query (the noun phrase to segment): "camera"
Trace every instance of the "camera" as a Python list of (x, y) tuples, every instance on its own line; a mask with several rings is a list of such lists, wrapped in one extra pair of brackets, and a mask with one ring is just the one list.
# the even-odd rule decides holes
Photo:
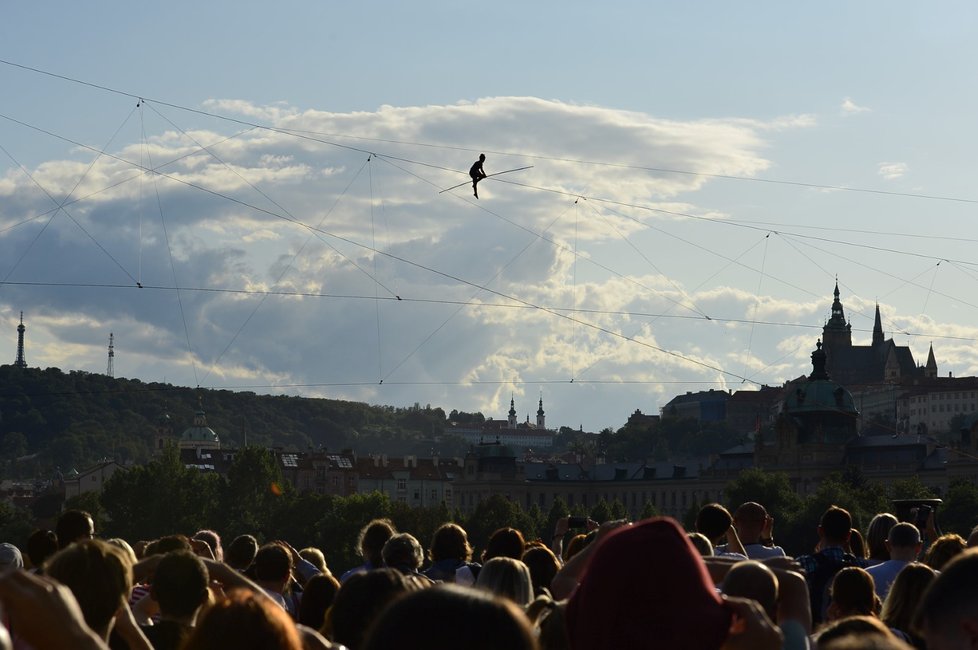
[(572, 516), (568, 518), (568, 528), (585, 528), (587, 524), (587, 517), (579, 516)]

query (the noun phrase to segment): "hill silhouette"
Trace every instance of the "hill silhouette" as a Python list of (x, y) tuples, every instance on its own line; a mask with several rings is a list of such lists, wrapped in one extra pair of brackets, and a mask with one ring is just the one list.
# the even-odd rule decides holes
[(168, 414), (172, 433), (177, 436), (192, 423), (194, 413), (202, 407), (209, 426), (217, 432), (223, 446), (257, 445), (291, 450), (352, 448), (361, 453), (461, 455), (466, 447), (460, 438), (444, 435), (447, 419), (444, 410), (416, 404), (409, 407), (375, 406), (357, 402), (287, 396), (276, 396), (226, 390), (197, 389), (76, 371), (64, 372), (57, 368), (39, 369), (0, 365), (0, 468), (3, 478), (45, 477), (85, 467), (103, 458), (140, 463), (150, 458), (154, 435), (162, 414)]

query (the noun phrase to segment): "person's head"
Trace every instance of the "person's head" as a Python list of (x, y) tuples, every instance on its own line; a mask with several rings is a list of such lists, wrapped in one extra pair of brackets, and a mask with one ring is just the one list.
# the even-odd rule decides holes
[(706, 557), (712, 557), (714, 554), (714, 549), (711, 542), (703, 533), (694, 532), (692, 533), (688, 533), (688, 537), (691, 543), (701, 556)]
[(270, 543), (262, 546), (256, 554), (253, 564), (254, 576), (256, 581), (264, 587), (282, 592), (289, 581), (292, 570), (292, 554), (280, 544)]
[(534, 597), (532, 580), (528, 567), (521, 561), (506, 557), (496, 557), (487, 561), (479, 572), (476, 582), (476, 587), (483, 589), (497, 596), (501, 596), (509, 599), (521, 607), (527, 606)]
[(827, 510), (823, 514), (820, 520), (818, 528), (819, 535), (823, 542), (830, 545), (844, 545), (848, 542), (852, 526), (852, 521), (850, 513), (842, 508), (833, 505)]
[(923, 634), (929, 650), (948, 650), (978, 647), (978, 591), (975, 587), (978, 583), (978, 551), (968, 550), (951, 560), (925, 591), (915, 614), (915, 628)]
[(904, 567), (896, 576), (884, 601), (880, 617), (889, 627), (897, 629), (909, 634), (913, 632), (913, 616), (924, 592), (937, 575), (933, 569), (925, 564), (917, 563), (911, 563)]
[(313, 565), (322, 573), (328, 574), (331, 573), (326, 563), (326, 559), (324, 553), (319, 549), (315, 547), (308, 547), (299, 551), (300, 557)]
[(670, 518), (653, 518), (631, 525), (623, 526), (605, 535), (599, 540), (579, 585), (569, 599), (566, 611), (568, 636), (573, 649), (604, 650), (647, 647), (651, 638), (664, 648), (718, 648), (729, 632), (731, 613), (723, 604), (713, 585), (703, 561), (677, 523)]
[(777, 577), (767, 566), (760, 562), (750, 560), (738, 562), (729, 570), (722, 583), (722, 591), (725, 595), (752, 599), (758, 602), (772, 620), (777, 620), (777, 606), (779, 585)]
[(912, 523), (902, 522), (893, 526), (890, 530), (886, 544), (889, 550), (891, 559), (905, 561), (909, 562), (915, 560), (921, 551), (922, 546), (922, 542), (919, 530)]
[(149, 543), (144, 551), (144, 557), (165, 554), (173, 551), (184, 550), (192, 550), (190, 540), (184, 535), (177, 534), (162, 537)]
[(321, 630), (331, 641), (344, 645), (354, 650), (360, 647), (365, 631), (387, 605), (398, 597), (416, 589), (414, 583), (409, 582), (408, 578), (395, 569), (384, 568), (358, 573), (351, 576), (341, 585), (326, 616), (326, 620)]
[(479, 159), (480, 161), (484, 162), (486, 158), (485, 154), (480, 154)]
[(338, 581), (333, 575), (320, 573), (311, 577), (306, 583), (303, 590), (298, 613), (298, 622), (311, 628), (317, 630), (323, 626), (326, 612), (332, 604), (340, 585)]
[[(850, 648), (854, 649), (894, 647), (898, 649), (902, 646), (882, 646), (874, 645), (879, 639), (886, 642), (898, 641), (894, 634), (877, 617), (862, 615), (856, 615), (842, 618), (831, 622), (822, 627), (817, 635), (817, 647), (821, 650), (828, 648)], [(847, 645), (854, 640), (857, 645)]]
[(472, 556), (472, 548), (468, 540), (465, 530), (460, 526), (454, 523), (444, 523), (434, 533), (429, 551), (429, 555), (432, 562), (450, 559), (461, 561), (469, 561)]
[(878, 598), (875, 591), (875, 584), (872, 576), (862, 568), (856, 567), (845, 567), (837, 572), (833, 579), (830, 592), (831, 602), (828, 608), (827, 614), (830, 621), (853, 616), (874, 616), (878, 609)]
[(200, 617), (192, 632), (181, 647), (182, 650), (210, 650), (214, 648), (234, 648), (238, 650), (301, 650), (302, 646), (298, 630), (286, 612), (269, 599), (244, 589), (235, 589), (228, 594), (228, 598), (220, 601), (209, 607)]
[(6, 542), (0, 543), (0, 571), (11, 569), (20, 569), (24, 568), (23, 556), (19, 548), (13, 544)]
[(258, 550), (258, 544), (256, 539), (251, 535), (245, 534), (237, 537), (233, 540), (227, 549), (225, 559), (227, 564), (238, 571), (242, 572), (248, 569), (253, 562)]
[(151, 587), (151, 597), (158, 602), (161, 614), (165, 618), (192, 621), (199, 609), (208, 600), (208, 589), (209, 573), (203, 561), (195, 554), (185, 549), (165, 554), (156, 566)]
[(221, 543), (221, 539), (217, 532), (207, 529), (202, 529), (194, 534), (192, 539), (199, 540), (205, 542), (211, 550), (215, 560), (223, 562), (224, 558), (224, 550)]
[(867, 558), (867, 552), (863, 536), (857, 528), (852, 528), (850, 531), (849, 543), (848, 544), (850, 554), (858, 558), (864, 559)]
[(522, 559), (523, 563), (528, 567), (535, 595), (544, 594), (544, 590), (548, 590), (553, 579), (560, 568), (560, 564), (553, 552), (548, 548), (541, 546), (535, 546), (525, 552)]
[(718, 543), (722, 540), (732, 525), (733, 519), (730, 513), (725, 507), (718, 503), (711, 503), (703, 506), (698, 513), (695, 522), (696, 531), (704, 535), (714, 544)]
[(539, 596), (527, 608), (527, 615), (538, 634), (538, 640), (541, 650), (570, 650), (571, 646), (566, 625), (566, 601), (555, 601), (547, 596)]
[(498, 529), (491, 534), (482, 557), (483, 561), (487, 561), (495, 557), (507, 557), (515, 559), (520, 559), (525, 549), (525, 541), (521, 532), (513, 528), (507, 527)]
[(74, 542), (93, 538), (95, 533), (93, 517), (88, 512), (81, 510), (68, 510), (58, 518), (55, 530), (59, 545), (62, 549)]
[(410, 573), (416, 571), (421, 565), (423, 561), (423, 550), (420, 543), (414, 536), (407, 533), (399, 533), (392, 536), (385, 544), (382, 550), (383, 561), (386, 566), (394, 568)]
[(952, 558), (965, 551), (967, 547), (966, 542), (960, 535), (954, 534), (946, 534), (939, 537), (930, 545), (924, 559), (925, 563), (936, 571), (940, 571)]
[(565, 545), (562, 552), (562, 559), (565, 563), (584, 548), (587, 544), (587, 537), (585, 534), (579, 533), (570, 538)]
[(40, 568), (45, 560), (57, 552), (59, 548), (57, 536), (52, 530), (40, 529), (34, 531), (28, 538), (26, 546), (26, 552), (32, 568)]
[(71, 544), (48, 559), (44, 566), (44, 573), (70, 588), (77, 600), (87, 624), (98, 636), (107, 639), (115, 615), (132, 588), (132, 572), (129, 560), (122, 550), (101, 540), (89, 539)]
[(884, 561), (890, 559), (889, 552), (886, 546), (886, 542), (891, 528), (898, 523), (897, 517), (889, 513), (879, 513), (872, 518), (868, 527), (866, 537), (866, 542), (868, 553), (868, 557), (875, 560)]
[(393, 524), (388, 518), (370, 520), (361, 530), (357, 542), (357, 546), (363, 559), (375, 568), (381, 567), (383, 563), (382, 550), (387, 541), (397, 532)]
[(744, 544), (753, 544), (759, 541), (768, 516), (766, 509), (761, 504), (754, 502), (747, 502), (740, 505), (733, 514), (733, 523), (737, 531), (739, 537)]
[[(458, 648), (469, 650), (493, 650), (500, 648), (515, 650), (536, 650), (538, 646), (529, 622), (520, 610), (504, 599), (495, 599), (478, 591), (450, 585), (443, 585), (411, 593), (391, 604), (379, 617), (368, 633), (362, 647), (366, 650), (386, 650), (392, 648), (423, 648), (427, 650), (454, 650)], [(437, 612), (437, 624), (427, 625), (421, 622), (429, 619)]]

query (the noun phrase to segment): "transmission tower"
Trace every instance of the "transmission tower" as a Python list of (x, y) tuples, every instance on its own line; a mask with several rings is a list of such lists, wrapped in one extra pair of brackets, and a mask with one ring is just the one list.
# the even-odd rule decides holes
[(20, 368), (26, 368), (27, 366), (25, 356), (24, 336), (26, 328), (23, 323), (23, 312), (20, 312), (20, 323), (17, 328), (18, 336), (17, 356), (14, 365)]
[(114, 377), (114, 338), (113, 333), (110, 332), (109, 342), (108, 347), (108, 359), (107, 370), (106, 374), (110, 377)]

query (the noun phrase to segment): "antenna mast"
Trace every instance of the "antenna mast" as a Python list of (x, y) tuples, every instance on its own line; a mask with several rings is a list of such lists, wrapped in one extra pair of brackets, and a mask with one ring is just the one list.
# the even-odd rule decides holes
[(110, 332), (109, 342), (108, 347), (108, 351), (107, 376), (114, 378), (114, 335)]

